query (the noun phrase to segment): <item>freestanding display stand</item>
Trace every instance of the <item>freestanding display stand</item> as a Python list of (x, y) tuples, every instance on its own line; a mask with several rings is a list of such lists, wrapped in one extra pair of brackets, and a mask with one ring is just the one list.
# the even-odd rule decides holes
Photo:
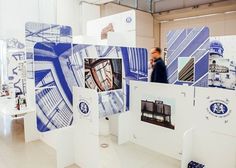
[(74, 97), (73, 100), (74, 123), (75, 133), (74, 143), (75, 149), (75, 163), (80, 166), (84, 168), (99, 168), (101, 167), (100, 163), (99, 150), (99, 122), (98, 99), (98, 95), (96, 91), (94, 90), (76, 87), (74, 87), (73, 92)]

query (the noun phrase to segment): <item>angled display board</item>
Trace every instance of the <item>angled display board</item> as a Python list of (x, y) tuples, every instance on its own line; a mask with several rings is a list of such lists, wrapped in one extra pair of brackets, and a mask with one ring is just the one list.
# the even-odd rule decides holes
[[(37, 111), (38, 130), (42, 132), (64, 127), (71, 125), (73, 120), (72, 103), (73, 96), (72, 91), (73, 86), (84, 87), (89, 84), (89, 86), (100, 89), (106, 87), (105, 91), (99, 92), (98, 96), (100, 117), (103, 117), (123, 112), (127, 109), (129, 108), (129, 80), (138, 80), (147, 81), (148, 55), (146, 49), (136, 48), (102, 46), (82, 45), (67, 43), (36, 43), (34, 50), (35, 80), (36, 101)], [(92, 61), (96, 60), (95, 64), (88, 64), (88, 60)], [(91, 65), (95, 65), (92, 70), (86, 71), (86, 68), (91, 68)], [(107, 87), (113, 85), (117, 89), (107, 88)], [(109, 73), (113, 73), (109, 79)], [(112, 85), (109, 84), (112, 79), (113, 80)], [(93, 76), (88, 76), (90, 72)], [(90, 79), (85, 78), (86, 76)]]
[(27, 66), (27, 76), (30, 80), (34, 78), (33, 66), (34, 54), (33, 56), (34, 50), (34, 45), (38, 42), (45, 42), (52, 43), (50, 42), (61, 43), (72, 43), (72, 28), (68, 26), (57, 25), (53, 24), (48, 24), (32, 22), (28, 22), (25, 26), (25, 42), (26, 46)]
[(233, 36), (221, 36), (211, 37), (210, 40), (210, 50), (209, 71), (209, 76), (208, 83), (210, 87), (224, 88), (225, 89), (235, 90), (236, 86), (236, 50), (235, 45), (236, 41), (236, 37), (235, 35)]
[(171, 31), (167, 34), (167, 65), (168, 77), (169, 83), (182, 85), (183, 84), (187, 84), (193, 86), (197, 86), (208, 87), (208, 73), (209, 51), (209, 29), (206, 27), (200, 27), (198, 28), (182, 29)]

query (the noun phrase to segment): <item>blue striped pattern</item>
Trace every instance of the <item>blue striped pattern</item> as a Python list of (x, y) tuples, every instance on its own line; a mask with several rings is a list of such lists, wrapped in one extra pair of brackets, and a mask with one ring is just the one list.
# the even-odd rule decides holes
[(209, 29), (206, 27), (195, 27), (197, 28), (183, 29), (171, 31), (167, 34), (167, 70), (169, 83), (182, 85), (182, 84), (187, 83), (185, 82), (179, 81), (178, 80), (178, 58), (181, 57), (190, 57), (195, 58), (195, 74), (194, 82), (187, 82), (189, 85), (194, 85), (194, 86), (200, 83), (203, 83), (202, 87), (207, 87), (207, 82), (203, 82), (202, 80), (206, 80), (207, 79), (202, 77), (208, 73), (209, 51)]

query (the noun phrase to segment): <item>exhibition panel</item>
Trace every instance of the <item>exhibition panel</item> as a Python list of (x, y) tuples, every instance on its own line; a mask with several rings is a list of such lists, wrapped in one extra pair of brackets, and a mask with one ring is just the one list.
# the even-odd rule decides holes
[[(194, 118), (202, 124), (197, 126), (202, 127), (206, 129), (206, 128), (215, 132), (221, 133), (230, 136), (236, 136), (236, 129), (232, 129), (236, 127), (236, 115), (235, 92), (233, 92), (229, 90), (210, 88), (196, 88), (195, 97), (195, 113)], [(217, 90), (217, 95), (216, 93)]]
[[(168, 5), (169, 0), (141, 1), (136, 0), (132, 2), (105, 0), (29, 0), (20, 3), (10, 0), (7, 4), (0, 0), (0, 148), (5, 149), (0, 155), (0, 168), (23, 168), (28, 166), (38, 168), (43, 166), (39, 163), (44, 161), (43, 168), (73, 168), (78, 166), (84, 168), (219, 168), (236, 168), (236, 46), (236, 0), (207, 0), (208, 4), (197, 2), (189, 2), (193, 0), (182, 0), (178, 6), (184, 9), (164, 10), (154, 13), (156, 4), (165, 5), (160, 8), (167, 9), (175, 3)], [(144, 6), (147, 12), (140, 11), (139, 5)], [(34, 153), (37, 163), (29, 159)], [(52, 162), (46, 166), (48, 161), (43, 158), (50, 158)], [(54, 154), (48, 152), (51, 147)], [(46, 147), (39, 144), (46, 143)], [(43, 152), (38, 152), (39, 147)]]
[[(34, 50), (35, 81), (36, 93), (37, 120), (39, 131), (43, 132), (72, 125), (73, 120), (72, 101), (73, 97), (72, 90), (73, 86), (92, 88), (99, 92), (99, 105), (100, 117), (103, 117), (127, 111), (124, 108), (129, 109), (129, 80), (138, 80), (147, 81), (147, 69), (148, 59), (146, 49), (121, 47), (83, 45), (67, 43), (36, 43)], [(122, 69), (124, 69), (124, 73), (122, 73)]]
[[(109, 32), (123, 33), (127, 32), (126, 33), (132, 34), (131, 33), (136, 31), (136, 14), (135, 10), (129, 10), (129, 11), (121, 13), (114, 15), (101, 18), (93, 20), (87, 22), (87, 35), (90, 36), (94, 36), (101, 40), (106, 40)], [(96, 26), (96, 30), (94, 30), (94, 26)]]
[(35, 81), (36, 110), (37, 114), (37, 127), (40, 132), (44, 132), (55, 129), (65, 127), (71, 125), (73, 120), (72, 101), (72, 86), (78, 86), (77, 79), (73, 70), (68, 66), (67, 61), (70, 61), (72, 45), (71, 43), (66, 44), (58, 43), (60, 44), (50, 43), (36, 43), (34, 50)]
[(185, 84), (189, 85), (207, 87), (208, 77), (208, 71), (209, 49), (209, 29), (206, 27), (194, 27), (196, 28), (182, 29), (170, 31), (167, 35), (167, 65), (168, 77), (169, 83), (178, 84), (180, 85)]
[[(147, 83), (146, 82), (132, 81), (131, 84), (131, 112), (129, 120), (130, 134), (130, 141), (135, 143), (146, 147), (157, 152), (159, 152), (177, 159), (181, 158), (182, 145), (182, 141), (184, 133), (193, 126), (192, 120), (193, 118), (194, 89), (194, 87), (190, 86), (183, 86), (163, 84)], [(185, 102), (184, 107), (181, 102)]]
[(226, 89), (235, 90), (236, 86), (236, 52), (234, 44), (235, 44), (236, 40), (236, 36), (232, 36), (221, 36), (211, 37), (210, 40), (211, 40), (210, 45), (210, 51), (209, 70), (209, 74), (208, 85), (211, 87), (225, 88)]

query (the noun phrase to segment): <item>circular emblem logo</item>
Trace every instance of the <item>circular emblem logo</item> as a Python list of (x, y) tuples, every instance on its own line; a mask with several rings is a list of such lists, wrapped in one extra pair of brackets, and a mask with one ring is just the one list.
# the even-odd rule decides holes
[(127, 23), (131, 23), (132, 22), (132, 18), (131, 17), (127, 17), (126, 20)]
[(83, 100), (81, 100), (78, 105), (78, 108), (81, 114), (85, 116), (88, 116), (90, 112), (89, 106), (87, 101)]
[(219, 102), (214, 102), (211, 104), (210, 105), (209, 109), (212, 114), (220, 117), (222, 116), (222, 117), (226, 116), (229, 112), (229, 110), (226, 104), (222, 102), (217, 101)]

